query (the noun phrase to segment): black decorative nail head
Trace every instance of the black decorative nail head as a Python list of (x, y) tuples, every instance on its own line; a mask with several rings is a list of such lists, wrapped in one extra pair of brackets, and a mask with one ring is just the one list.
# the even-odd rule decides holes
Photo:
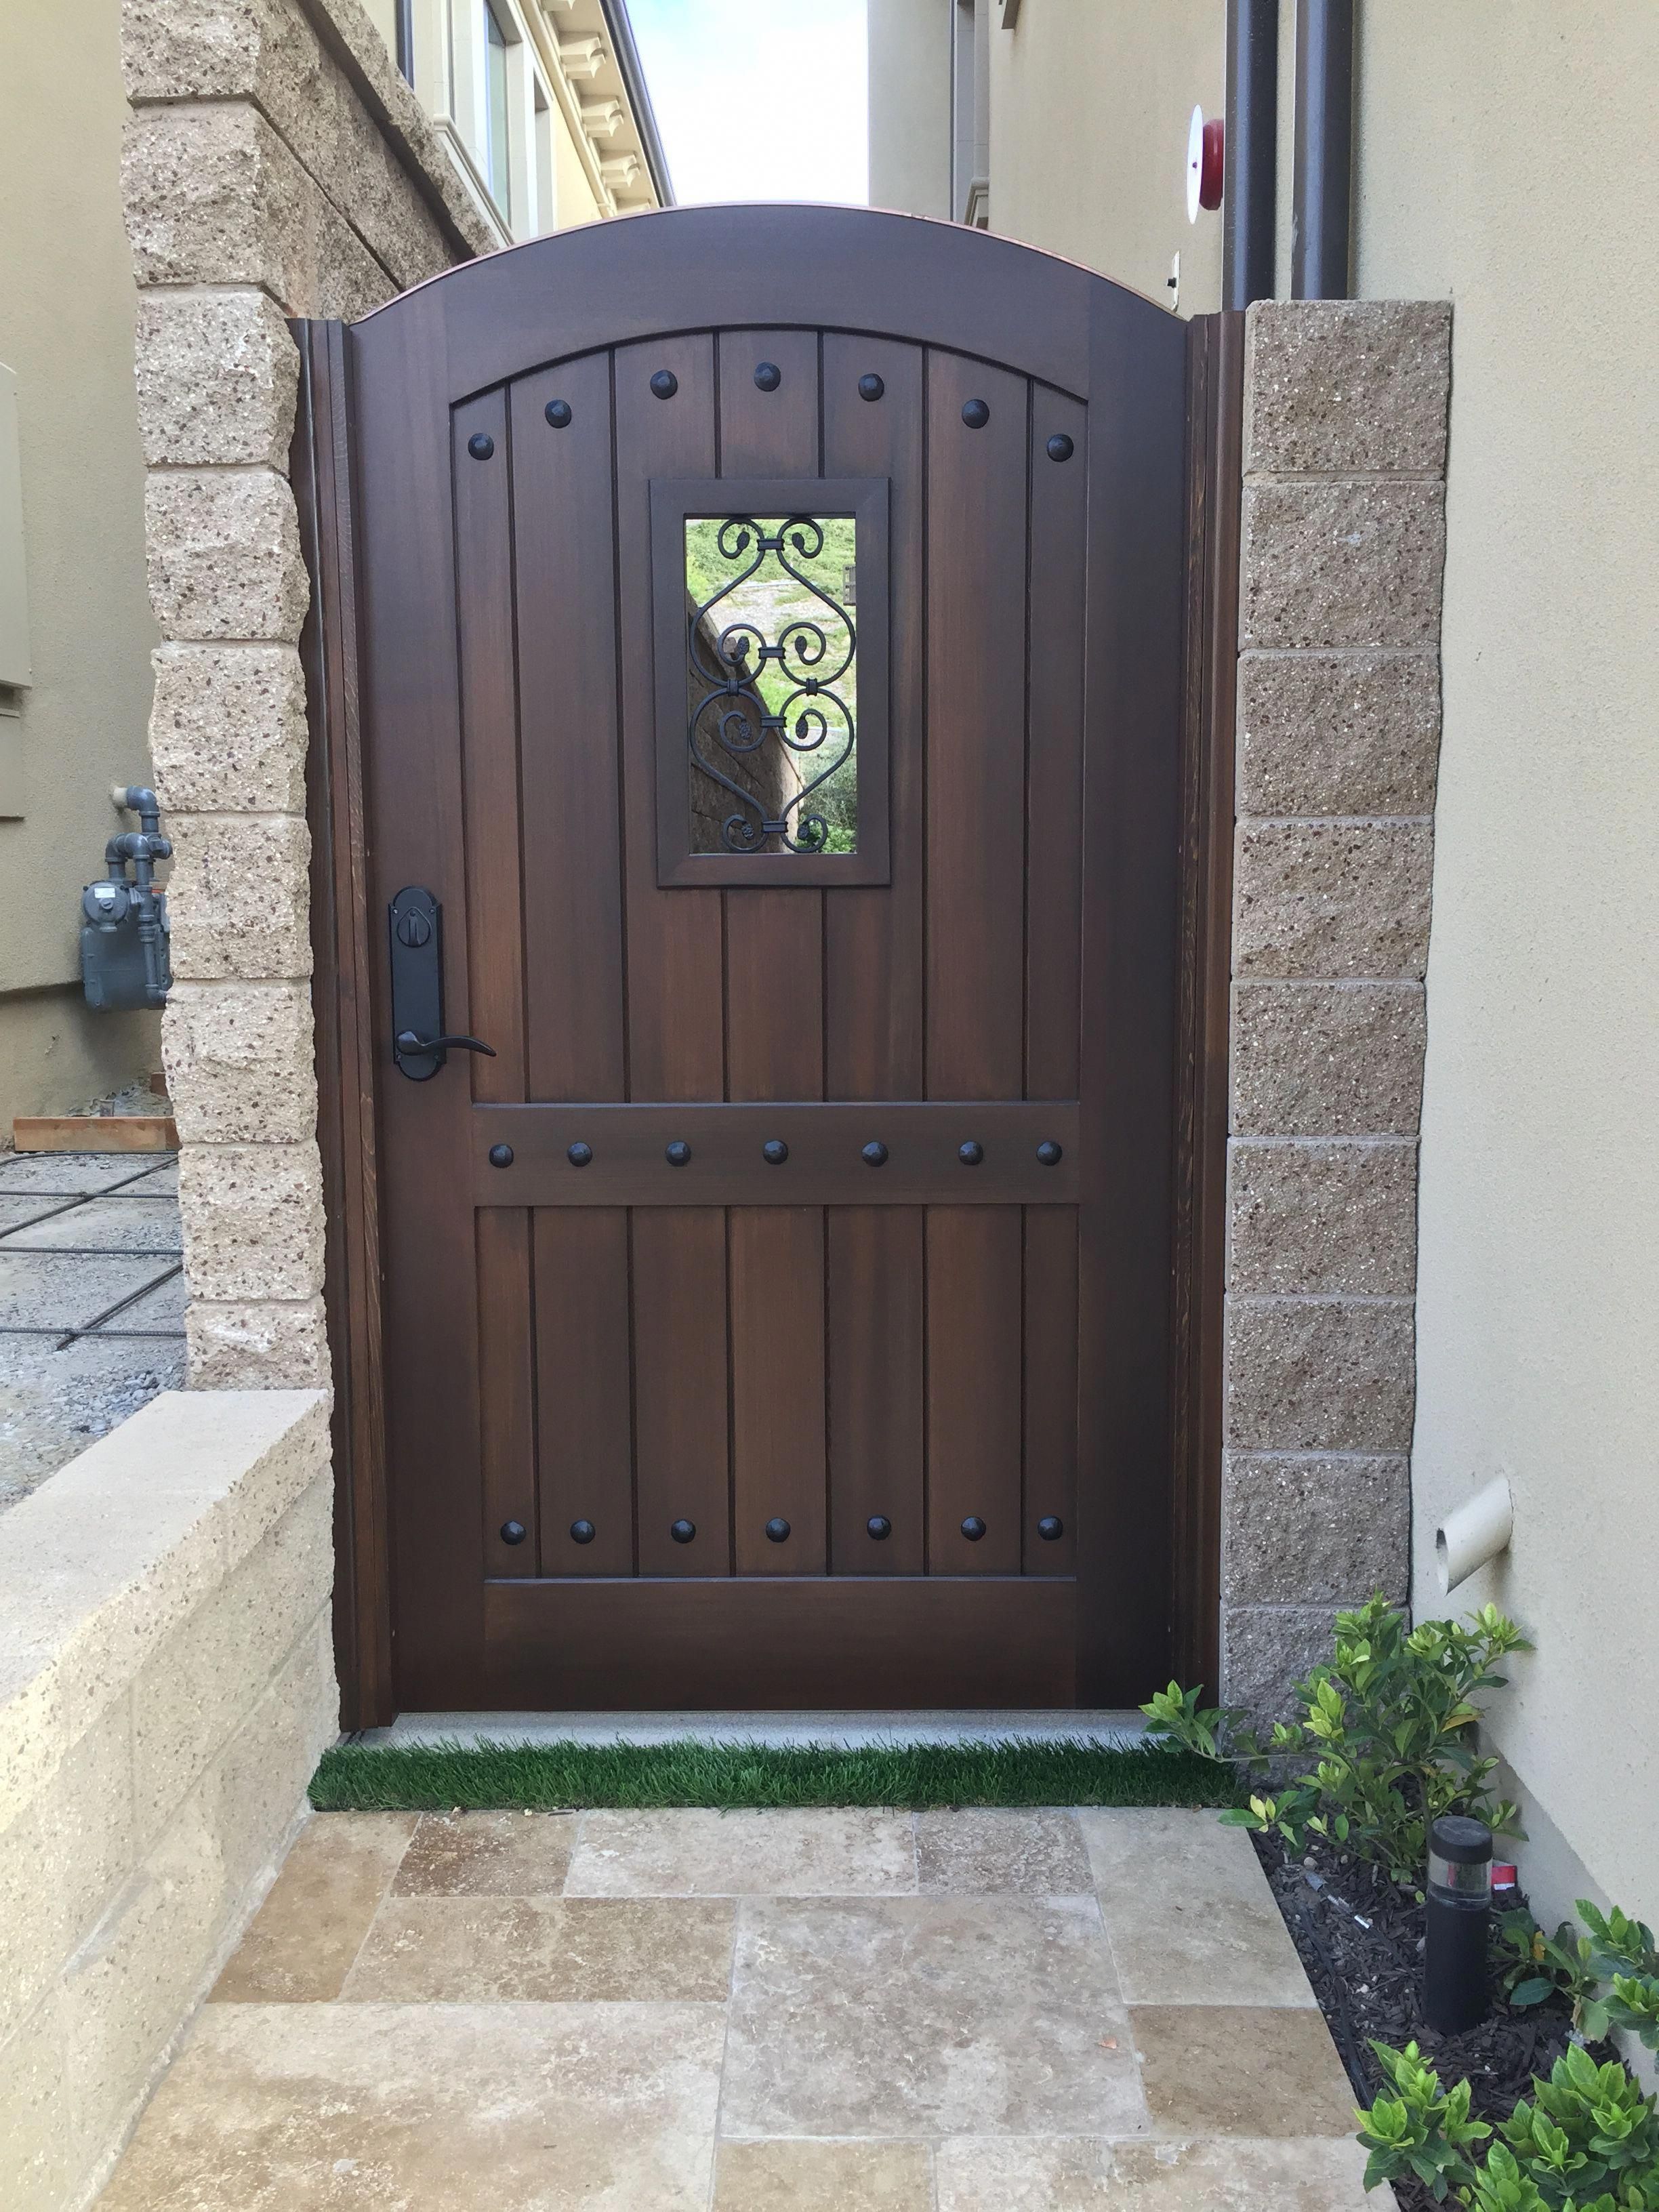
[(776, 1165), (784, 1164), (788, 1159), (788, 1147), (787, 1143), (781, 1139), (771, 1139), (764, 1143), (762, 1149), (763, 1159), (769, 1164)]
[(571, 1523), (569, 1534), (573, 1540), (580, 1545), (586, 1545), (594, 1540), (596, 1531), (594, 1524), (587, 1519), (577, 1519)]
[(672, 1537), (677, 1543), (688, 1544), (694, 1540), (696, 1533), (695, 1523), (686, 1519), (678, 1519), (672, 1524), (670, 1533)]
[(978, 1141), (970, 1139), (964, 1142), (958, 1147), (957, 1156), (960, 1162), (966, 1166), (976, 1166), (983, 1161), (983, 1147)]
[(763, 361), (756, 366), (753, 380), (756, 386), (763, 392), (775, 392), (781, 381), (781, 372), (776, 364)]
[(653, 374), (649, 381), (649, 389), (659, 399), (666, 400), (674, 396), (678, 388), (678, 380), (672, 371), (663, 369)]
[(977, 429), (985, 427), (991, 416), (988, 404), (981, 398), (971, 398), (963, 404), (961, 412), (962, 420), (968, 428)]
[(569, 1164), (577, 1168), (583, 1168), (591, 1163), (593, 1156), (592, 1147), (585, 1142), (577, 1141), (568, 1146), (567, 1155)]
[(568, 426), (572, 419), (572, 410), (568, 403), (563, 399), (556, 398), (548, 402), (544, 410), (545, 419), (553, 428), (561, 428)]
[(468, 440), (467, 450), (472, 458), (481, 460), (489, 459), (495, 452), (495, 441), (489, 434), (481, 431), (474, 434)]
[(507, 1143), (498, 1143), (489, 1147), (488, 1156), (490, 1165), (499, 1169), (505, 1169), (513, 1164), (514, 1157), (514, 1148)]
[(501, 1540), (510, 1546), (516, 1546), (525, 1541), (527, 1532), (524, 1524), (518, 1521), (509, 1519), (501, 1525), (500, 1531)]
[(878, 1514), (870, 1517), (866, 1523), (866, 1532), (872, 1540), (879, 1541), (886, 1540), (891, 1534), (891, 1523), (890, 1518)]
[(764, 1532), (767, 1537), (772, 1543), (780, 1544), (788, 1540), (791, 1531), (791, 1525), (787, 1520), (781, 1517), (774, 1517), (765, 1523)]
[(1064, 1534), (1064, 1523), (1058, 1516), (1046, 1516), (1040, 1519), (1037, 1524), (1037, 1534), (1043, 1541), (1055, 1541)]
[(687, 1142), (677, 1139), (670, 1142), (665, 1149), (665, 1158), (670, 1165), (678, 1168), (688, 1164), (691, 1157), (691, 1149)]
[(1062, 1148), (1059, 1143), (1050, 1140), (1046, 1140), (1038, 1145), (1035, 1154), (1039, 1163), (1046, 1166), (1053, 1166), (1060, 1163), (1063, 1156)]
[(1073, 441), (1070, 436), (1062, 433), (1052, 436), (1047, 441), (1046, 451), (1049, 459), (1055, 462), (1064, 462), (1071, 458), (1074, 450)]
[(976, 1542), (984, 1537), (988, 1526), (982, 1518), (970, 1515), (963, 1519), (960, 1525), (963, 1535), (970, 1541)]
[(866, 1164), (872, 1168), (878, 1168), (886, 1163), (889, 1157), (888, 1149), (880, 1140), (872, 1140), (862, 1146), (861, 1156)]
[(879, 399), (884, 392), (884, 381), (879, 374), (873, 373), (866, 373), (860, 378), (857, 388), (860, 398), (866, 402), (873, 402)]

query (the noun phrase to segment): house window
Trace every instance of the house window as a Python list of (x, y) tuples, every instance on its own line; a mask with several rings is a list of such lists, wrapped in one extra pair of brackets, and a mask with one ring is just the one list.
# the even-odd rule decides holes
[(485, 167), (490, 191), (502, 214), (509, 212), (510, 191), (509, 98), (507, 36), (489, 0), (483, 0), (485, 37)]

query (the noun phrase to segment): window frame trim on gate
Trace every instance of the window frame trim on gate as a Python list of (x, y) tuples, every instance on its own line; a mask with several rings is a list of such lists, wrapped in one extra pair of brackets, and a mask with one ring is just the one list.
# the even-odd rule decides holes
[[(735, 477), (652, 478), (650, 485), (658, 886), (834, 887), (888, 884), (890, 871), (890, 477)], [(688, 744), (685, 526), (689, 520), (774, 515), (853, 516), (858, 597), (858, 848), (854, 853), (696, 853), (692, 850), (690, 767)]]

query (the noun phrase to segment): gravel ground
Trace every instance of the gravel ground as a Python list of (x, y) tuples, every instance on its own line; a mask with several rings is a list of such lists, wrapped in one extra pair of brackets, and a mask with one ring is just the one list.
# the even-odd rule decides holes
[(55, 1339), (0, 1334), (0, 1512), (26, 1496), (59, 1468), (125, 1419), (161, 1391), (184, 1388), (185, 1359), (183, 1337), (140, 1343), (130, 1339), (79, 1338), (63, 1352), (53, 1349)]

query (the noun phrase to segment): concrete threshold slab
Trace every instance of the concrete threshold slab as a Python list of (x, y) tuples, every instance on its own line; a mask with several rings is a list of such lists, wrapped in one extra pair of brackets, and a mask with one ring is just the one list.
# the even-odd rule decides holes
[(490, 1746), (563, 1742), (652, 1745), (711, 1741), (763, 1747), (859, 1748), (886, 1745), (951, 1744), (990, 1741), (1080, 1741), (1099, 1746), (1130, 1745), (1143, 1739), (1148, 1724), (1139, 1711), (1094, 1710), (758, 1712), (755, 1711), (514, 1713), (505, 1712), (404, 1713), (390, 1728), (363, 1730), (348, 1741), (373, 1746), (411, 1747), (447, 1743)]

